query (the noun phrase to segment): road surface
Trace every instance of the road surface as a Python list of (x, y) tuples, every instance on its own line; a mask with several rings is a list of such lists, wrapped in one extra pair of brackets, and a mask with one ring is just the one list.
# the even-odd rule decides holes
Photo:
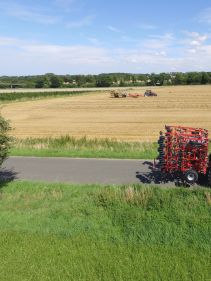
[(0, 179), (8, 181), (14, 179), (55, 182), (85, 184), (84, 183), (90, 184), (94, 183), (107, 184), (122, 184), (147, 183), (154, 182), (154, 174), (151, 169), (151, 163), (149, 161), (137, 160), (119, 160), (97, 159), (83, 159), (61, 158), (46, 158), (24, 157), (11, 157), (5, 161), (1, 169), (0, 175)]
[[(47, 92), (85, 92), (104, 91), (119, 90), (117, 89), (124, 90), (128, 90), (132, 88), (130, 87), (123, 87), (125, 88), (119, 87), (111, 87), (103, 88), (99, 87), (95, 87), (93, 88), (55, 88), (46, 88), (36, 89), (32, 88), (28, 89), (23, 88), (11, 89), (0, 89), (0, 94), (3, 93), (22, 93)], [(143, 87), (136, 87), (137, 90), (139, 88), (143, 89)]]

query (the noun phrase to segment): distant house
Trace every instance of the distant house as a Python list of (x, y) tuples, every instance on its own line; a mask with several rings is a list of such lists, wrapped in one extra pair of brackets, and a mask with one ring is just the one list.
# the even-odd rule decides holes
[(72, 85), (70, 84), (74, 85), (77, 84), (75, 80), (71, 81), (73, 82), (66, 81), (68, 82), (63, 82), (63, 85)]

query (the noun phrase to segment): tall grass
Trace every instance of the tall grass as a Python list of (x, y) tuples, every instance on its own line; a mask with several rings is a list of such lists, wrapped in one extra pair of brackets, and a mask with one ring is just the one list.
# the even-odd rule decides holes
[[(119, 141), (112, 139), (96, 139), (89, 139), (85, 136), (78, 139), (68, 135), (55, 138), (50, 137), (48, 138), (36, 138), (16, 139), (13, 147), (11, 151), (11, 155), (16, 156), (22, 156), (55, 157), (75, 157), (98, 158), (109, 158), (132, 159), (152, 159), (156, 158), (158, 154), (157, 149), (157, 144), (148, 142), (135, 142)], [(211, 152), (211, 142), (208, 150)]]
[(77, 139), (73, 137), (67, 135), (56, 138), (29, 138), (22, 140), (18, 139), (15, 143), (13, 148), (11, 152), (12, 155), (21, 156), (54, 156), (73, 157), (114, 158), (120, 158), (127, 159), (125, 158), (138, 159), (153, 159), (157, 154), (156, 150), (157, 146), (155, 143), (132, 142), (120, 141), (109, 139), (89, 139), (84, 137)]
[(0, 201), (0, 280), (14, 280), (18, 281), (27, 280), (51, 281), (64, 280), (84, 281), (115, 280), (129, 281), (140, 280), (198, 281), (211, 280), (211, 209), (210, 200), (211, 192), (207, 189), (196, 190), (176, 189), (160, 189), (149, 186), (104, 186), (94, 185), (84, 186), (23, 182), (15, 182), (1, 186)]
[(22, 92), (4, 93), (0, 93), (0, 101), (9, 101), (24, 100), (28, 100), (32, 99), (48, 97), (65, 96), (79, 95), (84, 94), (89, 92), (85, 91), (80, 91), (82, 92), (76, 91), (60, 91), (56, 92), (52, 91), (44, 91), (42, 92)]

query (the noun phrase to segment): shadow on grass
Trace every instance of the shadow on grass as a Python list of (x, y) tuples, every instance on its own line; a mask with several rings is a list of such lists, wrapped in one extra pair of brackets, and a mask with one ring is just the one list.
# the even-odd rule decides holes
[(1, 169), (0, 170), (0, 189), (4, 187), (6, 184), (16, 179), (17, 179), (17, 172), (13, 171), (15, 170), (3, 168)]
[[(149, 171), (144, 173), (136, 172), (136, 176), (140, 181), (141, 183), (146, 184), (162, 184), (169, 183), (178, 187), (190, 187), (191, 185), (186, 182), (182, 179), (181, 174), (173, 175), (167, 175), (163, 174), (158, 170), (154, 169), (153, 164), (152, 162), (146, 161), (143, 164), (146, 166)], [(199, 178), (197, 185), (201, 187), (209, 187), (207, 177), (202, 175), (200, 175)]]

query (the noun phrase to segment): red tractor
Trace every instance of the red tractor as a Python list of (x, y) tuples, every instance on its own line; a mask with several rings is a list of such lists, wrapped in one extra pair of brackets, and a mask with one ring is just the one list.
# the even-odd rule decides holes
[(170, 126), (165, 126), (165, 133), (160, 132), (160, 137), (158, 143), (159, 145), (158, 150), (159, 154), (158, 158), (159, 160), (158, 167), (163, 175), (168, 176), (179, 179), (189, 184), (193, 184), (197, 182), (200, 176), (206, 176), (208, 180), (208, 183), (211, 187), (211, 155), (208, 156), (208, 147), (209, 145), (208, 132), (206, 129), (196, 128), (182, 127)]

